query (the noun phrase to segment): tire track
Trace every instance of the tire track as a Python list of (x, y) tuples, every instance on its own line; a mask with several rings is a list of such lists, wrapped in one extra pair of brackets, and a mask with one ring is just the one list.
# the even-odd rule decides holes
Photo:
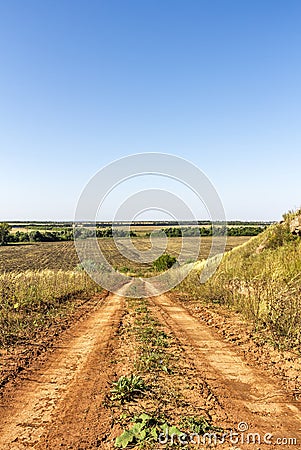
[(151, 304), (160, 321), (164, 322), (171, 331), (179, 340), (188, 358), (192, 359), (200, 376), (207, 382), (213, 394), (226, 412), (233, 425), (242, 421), (247, 422), (251, 429), (263, 433), (271, 433), (275, 436), (284, 437), (295, 437), (300, 445), (301, 439), (301, 417), (300, 402), (295, 400), (281, 386), (278, 382), (268, 376), (257, 367), (252, 366), (235, 352), (235, 347), (228, 343), (222, 341), (219, 336), (191, 315), (185, 308), (171, 300), (167, 294), (149, 298)]
[[(42, 367), (37, 369), (30, 378), (23, 381), (9, 398), (5, 393), (1, 403), (0, 428), (1, 426), (0, 449), (11, 450), (22, 450), (26, 448), (55, 449), (59, 447), (79, 448), (89, 448), (90, 442), (97, 440), (97, 431), (86, 427), (97, 412), (98, 421), (106, 422), (108, 417), (101, 417), (101, 410), (95, 410), (96, 405), (102, 401), (106, 384), (111, 375), (111, 369), (108, 360), (111, 348), (114, 343), (113, 337), (119, 325), (123, 304), (123, 298), (118, 295), (110, 294), (89, 316), (80, 323), (75, 323), (67, 337), (60, 347), (56, 348)], [(86, 443), (82, 447), (81, 441)]]

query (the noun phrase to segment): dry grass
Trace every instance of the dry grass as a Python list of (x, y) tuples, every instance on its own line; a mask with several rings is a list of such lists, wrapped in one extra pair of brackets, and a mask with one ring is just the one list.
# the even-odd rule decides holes
[(270, 226), (264, 233), (251, 239), (243, 245), (234, 249), (225, 255), (216, 273), (202, 286), (199, 281), (199, 276), (203, 266), (198, 262), (188, 277), (182, 283), (179, 288), (206, 302), (213, 302), (227, 305), (242, 313), (247, 319), (252, 320), (256, 329), (262, 331), (266, 338), (271, 340), (277, 348), (299, 348), (301, 341), (301, 240), (289, 233), (289, 221), (292, 217), (288, 217), (284, 223)]
[(58, 317), (68, 312), (72, 306), (72, 299), (76, 296), (91, 295), (100, 289), (84, 271), (53, 271), (49, 270), (35, 271), (29, 270), (21, 273), (11, 272), (0, 275), (0, 346), (4, 347), (30, 339), (39, 331), (52, 323)]

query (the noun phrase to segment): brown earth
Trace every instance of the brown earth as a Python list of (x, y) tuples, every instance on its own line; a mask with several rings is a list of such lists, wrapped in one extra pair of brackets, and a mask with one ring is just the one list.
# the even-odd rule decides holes
[[(83, 449), (98, 447), (96, 441), (99, 437), (99, 423), (105, 429), (109, 427), (106, 409), (101, 408), (105, 384), (112, 378), (110, 363), (110, 348), (114, 343), (114, 336), (120, 320), (123, 301), (118, 295), (109, 295), (106, 300), (95, 308), (86, 319), (69, 330), (64, 339), (57, 348), (50, 352), (47, 360), (44, 364), (31, 367), (26, 378), (15, 387), (9, 386), (4, 392), (1, 401), (1, 426), (0, 449), (18, 450), (27, 448), (56, 449), (60, 447)], [(97, 427), (97, 433), (93, 432)]]
[[(88, 315), (75, 322), (49, 350), (42, 360), (38, 360), (22, 371), (22, 376), (13, 380), (3, 388), (0, 404), (0, 450), (21, 450), (31, 448), (42, 450), (52, 450), (61, 448), (82, 450), (100, 448), (114, 448), (113, 441), (107, 442), (113, 427), (111, 412), (104, 405), (110, 382), (116, 378), (116, 366), (113, 360), (118, 352), (120, 342), (118, 336), (125, 308), (124, 297), (111, 294), (93, 306)], [(295, 438), (301, 443), (301, 418), (300, 403), (284, 385), (279, 377), (268, 371), (262, 363), (248, 358), (247, 345), (245, 341), (245, 351), (241, 352), (235, 343), (227, 340), (206, 320), (194, 317), (172, 294), (149, 298), (150, 310), (177, 341), (182, 355), (185, 359), (186, 373), (191, 377), (192, 369), (196, 379), (205, 382), (215, 400), (216, 408), (211, 414), (215, 424), (237, 429), (239, 423), (246, 423), (250, 431), (263, 435), (270, 432), (273, 436), (271, 445), (232, 444), (226, 443), (217, 447), (231, 449), (248, 448), (261, 449), (282, 447), (275, 442), (275, 438)], [(242, 329), (232, 329), (232, 333), (239, 335)], [(130, 366), (130, 358), (128, 354), (126, 365)], [(188, 377), (182, 383), (190, 383)], [(292, 448), (300, 448), (300, 443)]]
[(47, 359), (49, 350), (58, 345), (60, 340), (64, 337), (64, 333), (75, 323), (83, 320), (108, 294), (107, 290), (97, 294), (92, 297), (79, 296), (72, 299), (72, 305), (69, 310), (44, 328), (37, 330), (36, 334), (31, 338), (12, 346), (0, 349), (0, 396), (1, 390), (7, 383), (11, 382), (16, 378), (20, 379), (23, 375), (23, 372), (32, 365), (33, 361), (39, 359), (39, 361)]
[(276, 438), (294, 437), (301, 443), (301, 402), (289, 391), (284, 389), (280, 380), (275, 377), (273, 378), (260, 367), (248, 360), (248, 353), (244, 356), (240, 355), (235, 345), (220, 338), (219, 334), (190, 314), (188, 310), (167, 295), (152, 298), (152, 304), (161, 320), (165, 322), (173, 334), (178, 338), (186, 353), (191, 359), (196, 367), (199, 376), (206, 381), (233, 425), (237, 427), (240, 422), (247, 422), (250, 432), (259, 432), (263, 437), (265, 433), (271, 433)]
[[(56, 270), (73, 270), (79, 263), (79, 261), (73, 240), (65, 242), (45, 242), (0, 246), (0, 273), (13, 271), (20, 272), (28, 270), (41, 270), (45, 269)], [(114, 239), (110, 238), (103, 238), (98, 240), (99, 245), (105, 257), (113, 267), (124, 267), (129, 265), (129, 268), (141, 271), (141, 262), (137, 261), (129, 262), (129, 260), (121, 254), (115, 243)], [(167, 252), (174, 256), (178, 255), (182, 247), (182, 238), (173, 238), (168, 240), (168, 245)], [(250, 239), (250, 237), (244, 236), (227, 236), (226, 252)], [(198, 259), (202, 259), (207, 258), (211, 248), (212, 242), (212, 237), (202, 237), (202, 243)], [(150, 248), (150, 240), (147, 238), (132, 239), (133, 246), (142, 252)], [(191, 256), (191, 251), (196, 247), (195, 238), (189, 238), (188, 242), (189, 246), (187, 256), (188, 260)], [(151, 264), (145, 264), (143, 268), (151, 268)], [(121, 247), (124, 241), (120, 238)]]

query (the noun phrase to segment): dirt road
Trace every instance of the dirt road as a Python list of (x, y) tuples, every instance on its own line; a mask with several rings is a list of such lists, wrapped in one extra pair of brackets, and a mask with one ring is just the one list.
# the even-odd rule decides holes
[(183, 349), (194, 364), (198, 371), (198, 376), (207, 381), (211, 391), (227, 414), (230, 422), (237, 425), (241, 422), (246, 423), (250, 431), (259, 432), (262, 436), (266, 433), (273, 433), (274, 439), (279, 438), (279, 443), (282, 438), (295, 437), (301, 446), (301, 402), (293, 397), (292, 393), (286, 392), (281, 386), (278, 380), (272, 379), (258, 367), (250, 366), (248, 360), (238, 355), (233, 345), (222, 341), (218, 335), (195, 318), (182, 306), (171, 300), (169, 296), (163, 295), (152, 298), (151, 302), (158, 318), (168, 326), (171, 331), (179, 340), (182, 345)]
[[(0, 403), (0, 450), (21, 450), (31, 448), (42, 450), (52, 450), (60, 448), (77, 449), (114, 448), (113, 440), (109, 447), (103, 442), (112, 428), (110, 412), (104, 405), (105, 394), (108, 390), (109, 383), (114, 379), (114, 367), (111, 363), (112, 353), (118, 344), (117, 331), (126, 306), (122, 296), (110, 294), (95, 307), (87, 317), (73, 325), (60, 342), (59, 346), (51, 350), (45, 362), (33, 364), (21, 381), (5, 387)], [(254, 448), (279, 448), (279, 444), (275, 445), (275, 438), (296, 438), (300, 444), (293, 448), (301, 448), (301, 416), (300, 403), (281, 387), (277, 379), (273, 379), (259, 367), (255, 367), (236, 352), (234, 347), (224, 341), (207, 326), (191, 316), (189, 312), (168, 295), (149, 298), (150, 308), (159, 321), (164, 324), (177, 339), (188, 365), (192, 363), (195, 368), (195, 376), (206, 381), (228, 421), (235, 429), (240, 421), (248, 425), (250, 431), (261, 433), (272, 433), (272, 443), (268, 446), (258, 446)], [(248, 445), (234, 446), (229, 445), (218, 448), (253, 448)]]
[[(30, 371), (28, 379), (24, 380), (14, 391), (5, 391), (1, 401), (0, 438), (0, 449), (18, 450), (31, 448), (48, 449), (56, 449), (60, 447), (71, 448), (95, 448), (99, 433), (99, 423), (106, 427), (108, 418), (105, 410), (101, 407), (106, 384), (112, 377), (110, 366), (110, 347), (113, 343), (114, 334), (118, 326), (122, 312), (123, 298), (117, 295), (109, 295), (83, 322), (75, 324), (66, 336), (60, 347), (51, 352), (46, 364)], [(97, 434), (93, 434), (93, 427), (97, 427)]]

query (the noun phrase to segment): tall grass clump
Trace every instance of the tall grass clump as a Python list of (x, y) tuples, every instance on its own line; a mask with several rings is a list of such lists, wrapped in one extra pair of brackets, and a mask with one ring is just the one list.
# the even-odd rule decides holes
[(206, 302), (212, 302), (232, 307), (254, 323), (254, 327), (258, 330), (266, 330), (275, 346), (282, 348), (298, 348), (301, 343), (301, 238), (291, 233), (290, 222), (296, 215), (290, 213), (284, 217), (284, 222), (272, 225), (262, 234), (251, 239), (241, 246), (237, 247), (225, 254), (217, 271), (205, 284), (200, 284), (199, 277), (203, 266), (199, 263), (195, 263), (195, 268), (181, 284), (179, 288)]
[(25, 342), (32, 338), (37, 331), (48, 326), (57, 318), (67, 313), (72, 308), (73, 300), (76, 296), (90, 295), (96, 292), (101, 288), (83, 271), (58, 271), (48, 270), (32, 271), (28, 270), (20, 273), (12, 272), (0, 274), (0, 347), (5, 347), (20, 342)]

